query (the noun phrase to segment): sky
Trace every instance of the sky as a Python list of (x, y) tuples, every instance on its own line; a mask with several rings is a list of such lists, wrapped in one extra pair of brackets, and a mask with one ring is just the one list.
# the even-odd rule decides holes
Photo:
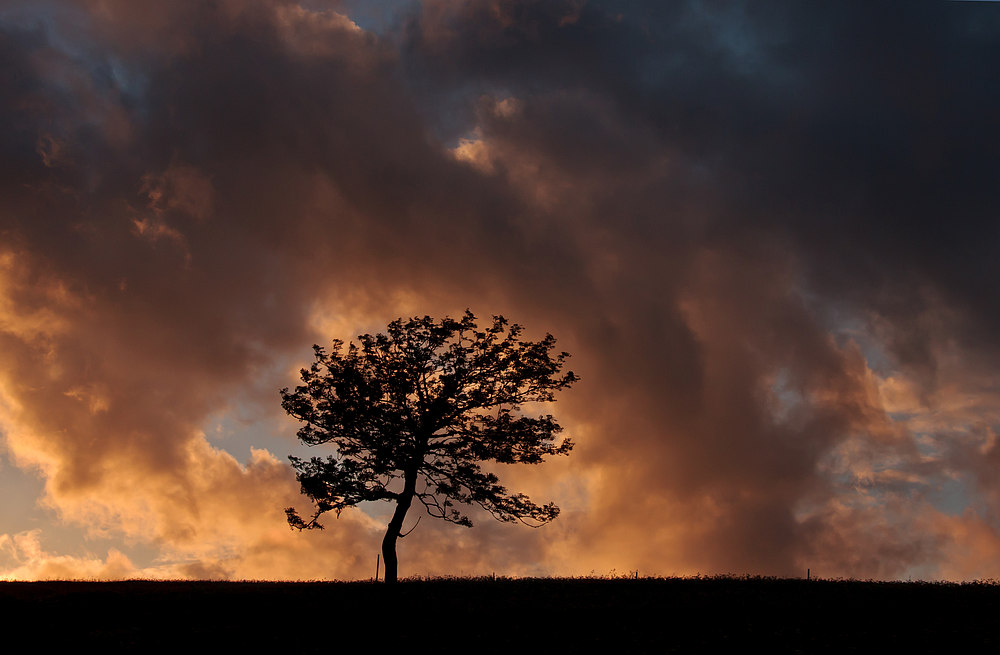
[(557, 520), (539, 529), (503, 524), (473, 510), (471, 530), (427, 517), (399, 545), (400, 575), (670, 575), (717, 574), (967, 580), (1000, 577), (1000, 294), (1000, 179), (1000, 5), (989, 2), (604, 2), (596, 0), (251, 1), (1, 0), (0, 16), (0, 578), (366, 579), (371, 577), (390, 507), (375, 504), (346, 511), (320, 531), (290, 530), (282, 509), (309, 510), (286, 457), (331, 454), (299, 444), (278, 396), (312, 360), (312, 345), (378, 331), (400, 316), (505, 315), (530, 338), (553, 333), (580, 380), (550, 407), (577, 447), (541, 465), (496, 468), (507, 487), (563, 508)]

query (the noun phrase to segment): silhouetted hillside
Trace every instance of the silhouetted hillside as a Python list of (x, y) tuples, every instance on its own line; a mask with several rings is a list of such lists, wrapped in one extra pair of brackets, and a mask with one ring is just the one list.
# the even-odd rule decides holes
[(944, 652), (962, 645), (977, 651), (994, 651), (1000, 643), (994, 625), (1000, 586), (990, 583), (948, 584), (797, 580), (716, 577), (691, 579), (444, 579), (404, 581), (394, 588), (375, 583), (152, 582), (147, 581), (0, 583), (0, 611), (13, 631), (30, 634), (29, 641), (50, 647), (96, 644), (115, 650), (173, 650), (203, 645), (220, 648), (280, 649), (284, 653), (340, 652), (360, 638), (369, 653), (398, 648), (420, 652), (582, 652), (596, 647), (607, 652), (705, 652), (761, 645), (773, 652)]

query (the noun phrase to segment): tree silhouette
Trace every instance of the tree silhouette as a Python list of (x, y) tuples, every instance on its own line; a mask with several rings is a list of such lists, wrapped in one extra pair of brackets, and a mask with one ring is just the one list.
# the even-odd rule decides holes
[(305, 460), (290, 456), (303, 492), (315, 502), (315, 513), (306, 521), (292, 508), (285, 509), (290, 525), (298, 529), (323, 528), (317, 520), (328, 511), (337, 512), (364, 501), (390, 501), (396, 504), (382, 543), (386, 582), (397, 581), (396, 541), (413, 498), (422, 503), (428, 515), (471, 528), (473, 522), (455, 506), (478, 505), (502, 522), (520, 522), (537, 527), (554, 519), (560, 511), (554, 504), (536, 505), (526, 495), (508, 492), (494, 473), (482, 471), (481, 462), (537, 464), (546, 456), (567, 454), (574, 444), (567, 438), (557, 442), (553, 437), (562, 429), (551, 415), (530, 416), (520, 413), (523, 404), (553, 402), (555, 393), (579, 380), (573, 372), (560, 373), (568, 353), (551, 354), (556, 340), (548, 334), (538, 342), (521, 341), (522, 327), (496, 315), (490, 326), (480, 330), (473, 314), (467, 310), (461, 320), (446, 318), (437, 323), (428, 316), (390, 322), (386, 334), (362, 335), (344, 351), (342, 340), (334, 340), (330, 351), (314, 345), (316, 361), (301, 373), (302, 384), (293, 390), (281, 389), (283, 409), (304, 424), (297, 433), (300, 440), (309, 445), (333, 444), (337, 456)]

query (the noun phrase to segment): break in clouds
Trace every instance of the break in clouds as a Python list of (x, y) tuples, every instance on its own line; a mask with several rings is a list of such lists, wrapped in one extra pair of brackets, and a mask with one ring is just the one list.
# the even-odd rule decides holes
[(505, 314), (535, 337), (551, 331), (582, 379), (551, 408), (578, 446), (568, 458), (500, 472), (507, 486), (564, 509), (557, 521), (536, 531), (473, 514), (473, 530), (426, 519), (400, 547), (401, 574), (723, 573), (964, 579), (1000, 576), (1000, 507), (997, 367), (1000, 362), (997, 176), (1000, 8), (990, 3), (631, 2), (447, 1), (360, 3), (228, 0), (177, 2), (8, 0), (0, 6), (0, 423), (5, 446), (0, 562), (7, 577), (368, 578), (387, 518), (384, 507), (347, 511), (322, 532), (293, 533), (281, 509), (306, 506), (285, 455), (301, 451), (277, 396), (311, 360), (311, 345), (379, 330), (399, 315)]

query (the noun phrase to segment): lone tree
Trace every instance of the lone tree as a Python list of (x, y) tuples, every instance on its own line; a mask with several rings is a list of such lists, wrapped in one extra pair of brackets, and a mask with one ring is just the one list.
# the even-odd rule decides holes
[(302, 386), (281, 390), (283, 409), (304, 424), (297, 435), (306, 445), (333, 444), (337, 456), (305, 460), (290, 456), (303, 492), (315, 502), (315, 513), (306, 521), (292, 508), (285, 509), (290, 525), (299, 529), (323, 528), (318, 519), (329, 510), (338, 513), (363, 501), (391, 501), (396, 504), (382, 543), (386, 582), (397, 581), (396, 542), (413, 499), (422, 503), (428, 515), (471, 528), (473, 522), (454, 505), (478, 505), (504, 523), (519, 521), (535, 528), (556, 518), (560, 510), (554, 504), (536, 505), (527, 496), (508, 492), (495, 474), (482, 471), (480, 462), (537, 464), (547, 455), (567, 455), (574, 444), (568, 439), (554, 440), (561, 428), (551, 415), (531, 416), (521, 414), (521, 405), (554, 401), (554, 393), (579, 380), (572, 372), (560, 373), (568, 353), (551, 354), (556, 340), (549, 334), (538, 342), (521, 341), (522, 327), (496, 315), (490, 326), (480, 330), (472, 313), (467, 311), (461, 320), (446, 318), (437, 323), (429, 317), (393, 320), (385, 334), (362, 335), (343, 352), (343, 340), (334, 340), (330, 351), (314, 345), (316, 361), (301, 372)]

